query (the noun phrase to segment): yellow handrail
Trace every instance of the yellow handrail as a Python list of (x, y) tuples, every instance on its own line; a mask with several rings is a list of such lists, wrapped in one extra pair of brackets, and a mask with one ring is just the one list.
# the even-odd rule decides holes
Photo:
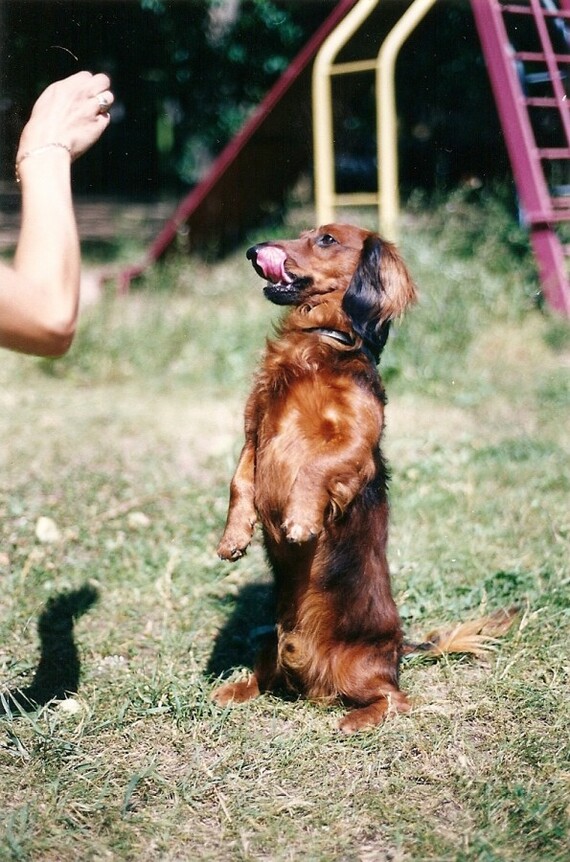
[(341, 48), (345, 45), (381, 0), (360, 0), (329, 35), (320, 48), (313, 65), (312, 86), (315, 199), (317, 220), (320, 225), (334, 220), (335, 192), (334, 169), (334, 138), (331, 83), (330, 78), (333, 62)]
[(395, 67), (398, 54), (403, 44), (437, 0), (414, 0), (384, 40), (377, 59), (376, 87), (377, 107), (378, 187), (379, 191), (378, 212), (379, 229), (384, 237), (391, 240), (397, 240), (400, 214), (399, 193), (396, 98), (395, 93)]
[[(377, 205), (379, 228), (386, 238), (397, 239), (399, 213), (397, 135), (397, 120), (395, 90), (395, 67), (399, 50), (411, 33), (437, 0), (414, 0), (385, 39), (376, 59), (333, 64), (336, 57), (381, 0), (359, 0), (323, 43), (315, 59), (312, 83), (315, 199), (317, 222), (323, 224), (334, 220), (335, 205)], [(378, 188), (378, 194), (336, 195), (335, 190), (334, 159), (334, 139), (331, 76), (362, 71), (375, 71), (376, 89)]]

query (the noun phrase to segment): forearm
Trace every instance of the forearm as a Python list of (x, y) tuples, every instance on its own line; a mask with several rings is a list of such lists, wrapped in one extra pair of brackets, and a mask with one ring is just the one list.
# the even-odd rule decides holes
[(5, 345), (17, 350), (45, 355), (60, 355), (68, 349), (75, 331), (79, 297), (80, 269), (80, 251), (71, 193), (69, 153), (65, 149), (51, 148), (24, 160), (20, 166), (22, 197), (22, 225), (14, 261), (14, 270), (18, 278), (17, 290), (12, 294), (10, 343)]
[(77, 319), (80, 279), (80, 250), (71, 192), (71, 163), (94, 144), (107, 127), (110, 119), (108, 111), (113, 102), (108, 75), (83, 71), (48, 86), (35, 102), (30, 118), (23, 130), (16, 159), (22, 194), (22, 223), (13, 266), (0, 264), (0, 346), (31, 354), (57, 356), (65, 353), (72, 341)]

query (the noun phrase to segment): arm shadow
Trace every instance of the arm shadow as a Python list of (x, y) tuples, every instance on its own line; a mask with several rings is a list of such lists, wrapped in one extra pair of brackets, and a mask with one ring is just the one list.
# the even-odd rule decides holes
[(37, 626), (40, 643), (40, 658), (30, 686), (22, 688), (15, 688), (0, 693), (0, 716), (5, 715), (14, 717), (23, 712), (32, 711), (52, 700), (61, 700), (77, 692), (80, 678), (80, 659), (74, 636), (74, 622), (91, 608), (98, 599), (98, 592), (92, 585), (86, 584), (80, 588), (51, 597), (40, 615)]

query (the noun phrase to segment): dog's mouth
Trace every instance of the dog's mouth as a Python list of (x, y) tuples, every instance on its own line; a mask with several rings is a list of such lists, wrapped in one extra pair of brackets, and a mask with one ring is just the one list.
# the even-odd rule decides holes
[(280, 285), (286, 287), (294, 281), (293, 277), (286, 271), (285, 264), (287, 256), (284, 250), (275, 246), (267, 245), (260, 245), (249, 249), (247, 253), (247, 258), (251, 260), (256, 271), (259, 275), (274, 285)]
[(268, 244), (261, 244), (248, 249), (246, 257), (251, 261), (258, 275), (268, 282), (264, 289), (264, 295), (272, 302), (279, 305), (286, 305), (297, 304), (303, 291), (310, 283), (311, 278), (295, 276), (286, 269), (287, 254), (282, 248)]

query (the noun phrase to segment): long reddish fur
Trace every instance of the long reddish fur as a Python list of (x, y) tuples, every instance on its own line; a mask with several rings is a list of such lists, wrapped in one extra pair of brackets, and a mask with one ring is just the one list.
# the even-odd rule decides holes
[[(387, 474), (379, 446), (384, 424), (384, 389), (369, 350), (382, 349), (386, 326), (415, 300), (415, 287), (395, 247), (369, 232), (349, 225), (327, 225), (293, 240), (262, 244), (251, 251), (254, 263), (260, 249), (269, 247), (284, 258), (287, 276), (300, 285), (298, 293), (286, 300), (291, 308), (267, 348), (245, 409), (245, 442), (231, 486), (227, 523), (217, 551), (222, 559), (235, 561), (245, 553), (257, 521), (261, 521), (266, 551), (275, 578), (277, 626), (274, 638), (262, 651), (248, 680), (224, 683), (212, 696), (219, 705), (245, 701), (265, 691), (284, 688), (321, 702), (341, 701), (352, 707), (339, 724), (347, 734), (382, 721), (389, 710), (407, 711), (411, 705), (398, 684), (399, 662), (406, 649), (396, 606), (392, 597), (386, 552), (388, 528)], [(329, 333), (345, 334), (345, 343)]]

